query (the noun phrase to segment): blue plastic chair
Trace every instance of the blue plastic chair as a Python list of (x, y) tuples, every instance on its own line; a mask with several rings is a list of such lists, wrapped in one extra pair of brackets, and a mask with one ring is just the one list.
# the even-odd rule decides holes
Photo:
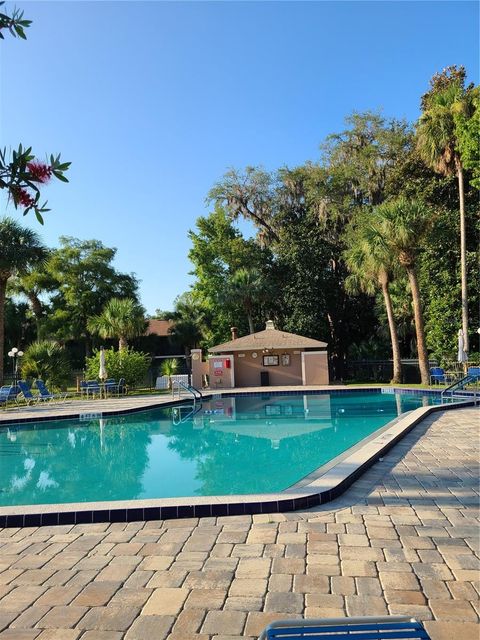
[(125, 378), (120, 378), (118, 385), (118, 394), (121, 395), (126, 395), (128, 391), (128, 386), (127, 386)]
[(478, 380), (480, 379), (480, 367), (468, 367), (467, 371), (467, 375), (474, 377), (477, 381)]
[(45, 384), (43, 380), (38, 379), (34, 382), (39, 392), (40, 399), (44, 401), (61, 401), (65, 402), (68, 394), (66, 393), (62, 393), (56, 394), (50, 393)]
[(445, 384), (447, 381), (445, 371), (443, 368), (439, 367), (433, 367), (431, 368), (430, 369), (430, 384), (437, 383)]
[(24, 400), (26, 404), (32, 404), (36, 403), (40, 401), (41, 397), (40, 395), (34, 395), (30, 388), (25, 380), (19, 380), (17, 384), (20, 390), (20, 394), (16, 399), (18, 404), (19, 398)]
[(14, 385), (5, 385), (0, 388), (0, 404), (7, 408), (9, 401), (15, 402), (19, 391), (19, 387)]
[(406, 640), (431, 640), (421, 623), (412, 618), (401, 616), (391, 616), (389, 617), (367, 617), (328, 619), (280, 620), (271, 623), (261, 634), (259, 640), (313, 640), (317, 639), (328, 640), (339, 640), (346, 638), (353, 640), (385, 640), (399, 638)]
[(86, 381), (87, 387), (87, 396), (91, 394), (94, 398), (96, 394), (100, 397), (101, 393), (101, 389), (99, 384), (98, 381), (94, 380), (88, 380)]
[(116, 382), (115, 379), (107, 379), (104, 383), (104, 391), (105, 395), (112, 395), (114, 394), (119, 395), (119, 386)]

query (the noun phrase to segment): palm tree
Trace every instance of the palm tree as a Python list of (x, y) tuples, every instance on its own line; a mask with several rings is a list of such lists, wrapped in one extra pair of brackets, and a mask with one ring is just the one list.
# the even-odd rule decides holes
[(3, 383), (4, 368), (4, 357), (5, 305), (7, 282), (12, 276), (24, 273), (30, 267), (43, 261), (46, 256), (46, 249), (37, 233), (32, 230), (23, 227), (15, 220), (7, 217), (0, 220), (0, 383)]
[(389, 288), (391, 280), (393, 267), (391, 255), (382, 245), (375, 241), (375, 217), (368, 213), (357, 217), (347, 233), (347, 248), (343, 255), (350, 273), (345, 282), (347, 291), (354, 293), (361, 291), (370, 295), (374, 294), (379, 287), (382, 293), (386, 310), (391, 341), (393, 362), (393, 374), (392, 383), (397, 384), (402, 381), (402, 370), (400, 349), (397, 328)]
[[(31, 312), (35, 319), (37, 335), (37, 339), (40, 339), (42, 321), (45, 319), (46, 313), (45, 305), (41, 298), (42, 293), (47, 292), (52, 292), (55, 288), (57, 284), (47, 270), (38, 265), (32, 267), (11, 279), (7, 288), (15, 295), (19, 295), (25, 297), (28, 301)], [(45, 260), (49, 257), (47, 253)]]
[(68, 357), (65, 350), (61, 345), (54, 341), (48, 340), (37, 340), (29, 345), (26, 349), (21, 364), (21, 373), (24, 378), (39, 378), (45, 381), (49, 387), (58, 388), (64, 388), (69, 381), (71, 373), (71, 369)]
[(463, 165), (459, 149), (459, 128), (460, 118), (471, 115), (474, 108), (472, 91), (464, 86), (465, 80), (465, 71), (463, 67), (458, 68), (452, 67), (439, 74), (435, 75), (431, 82), (431, 89), (422, 99), (424, 110), (417, 126), (417, 145), (422, 158), (428, 166), (444, 176), (456, 175), (458, 181), (460, 221), (461, 293), (462, 325), (465, 342), (465, 349), (468, 353), (468, 306), (467, 283), (465, 206)]
[(173, 358), (171, 359), (167, 359), (162, 362), (161, 369), (161, 374), (164, 376), (168, 376), (169, 381), (168, 388), (171, 389), (172, 385), (172, 376), (178, 372), (179, 368), (179, 363), (178, 359)]
[(93, 316), (89, 319), (87, 324), (88, 330), (99, 335), (103, 338), (118, 338), (119, 342), (119, 350), (127, 349), (129, 339), (142, 335), (145, 331), (147, 324), (145, 318), (145, 309), (132, 298), (112, 298), (106, 303), (101, 314), (97, 316)]
[(253, 313), (258, 306), (264, 292), (264, 285), (261, 274), (257, 269), (251, 268), (240, 268), (233, 273), (230, 280), (228, 288), (228, 296), (238, 301), (244, 310), (247, 318), (250, 334), (254, 333)]
[(418, 357), (422, 384), (429, 385), (429, 366), (426, 345), (422, 307), (417, 275), (417, 258), (421, 242), (431, 224), (431, 215), (426, 206), (420, 201), (410, 201), (402, 198), (395, 201), (386, 202), (375, 209), (376, 224), (372, 229), (372, 241), (377, 243), (382, 251), (390, 252), (392, 259), (398, 260), (399, 265), (405, 269), (411, 290), (415, 324)]
[(165, 314), (166, 318), (172, 320), (173, 324), (169, 332), (172, 338), (179, 346), (182, 345), (187, 356), (192, 348), (197, 348), (204, 338), (206, 333), (205, 318), (205, 308), (189, 291), (177, 297), (175, 301), (175, 310), (171, 313)]

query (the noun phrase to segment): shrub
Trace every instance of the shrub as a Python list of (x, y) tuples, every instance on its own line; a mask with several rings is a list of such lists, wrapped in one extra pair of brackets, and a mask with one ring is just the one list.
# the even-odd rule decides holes
[[(143, 381), (147, 373), (150, 363), (150, 357), (146, 354), (127, 347), (118, 352), (112, 349), (105, 349), (105, 362), (108, 378), (113, 378), (118, 382), (119, 378), (124, 378), (128, 386), (135, 386)], [(94, 355), (86, 360), (86, 379), (98, 379), (100, 351), (96, 351)]]
[(65, 349), (55, 341), (43, 340), (32, 342), (26, 349), (20, 364), (21, 375), (25, 378), (37, 379), (38, 378), (44, 380), (48, 387), (55, 389), (65, 389), (70, 379), (71, 373), (70, 363)]

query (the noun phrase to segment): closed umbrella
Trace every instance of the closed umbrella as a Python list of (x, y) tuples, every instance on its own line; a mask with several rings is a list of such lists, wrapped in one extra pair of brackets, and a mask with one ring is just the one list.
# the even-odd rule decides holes
[(464, 348), (464, 337), (463, 330), (459, 328), (458, 335), (458, 350), (457, 361), (462, 364), (467, 362), (468, 360), (468, 356)]
[(108, 374), (107, 373), (105, 359), (105, 352), (103, 347), (100, 348), (99, 367), (99, 377), (102, 381), (106, 379)]

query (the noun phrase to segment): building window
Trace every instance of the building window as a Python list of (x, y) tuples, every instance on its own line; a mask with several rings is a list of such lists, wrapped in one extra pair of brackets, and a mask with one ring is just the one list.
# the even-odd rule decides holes
[(277, 355), (264, 355), (263, 358), (263, 366), (278, 366), (279, 364), (279, 356)]
[(282, 366), (289, 366), (290, 364), (290, 355), (288, 354), (282, 354), (281, 358), (281, 362)]

